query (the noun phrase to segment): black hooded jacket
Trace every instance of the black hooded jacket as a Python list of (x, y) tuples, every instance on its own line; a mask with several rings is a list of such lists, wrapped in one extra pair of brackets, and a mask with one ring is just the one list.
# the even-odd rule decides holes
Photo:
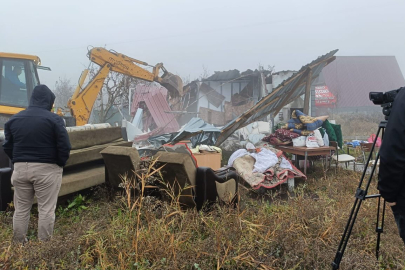
[(405, 206), (405, 88), (402, 88), (395, 98), (385, 131), (380, 151), (380, 163), (378, 188), (383, 198), (389, 202), (396, 202), (402, 206)]
[(29, 105), (27, 109), (16, 114), (9, 119), (5, 125), (5, 140), (3, 147), (5, 152), (13, 162), (26, 162), (53, 163), (60, 166), (64, 166), (69, 157), (71, 147), (69, 139), (63, 119), (59, 116), (51, 112), (55, 97), (51, 90), (46, 85), (39, 85), (34, 88)]

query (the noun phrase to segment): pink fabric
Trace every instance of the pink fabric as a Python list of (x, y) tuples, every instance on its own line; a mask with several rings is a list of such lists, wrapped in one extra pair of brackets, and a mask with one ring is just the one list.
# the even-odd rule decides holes
[[(367, 141), (370, 143), (373, 143), (376, 137), (375, 133), (374, 135), (373, 133), (368, 139)], [(376, 143), (376, 147), (380, 147), (382, 142), (380, 137), (378, 137)]]

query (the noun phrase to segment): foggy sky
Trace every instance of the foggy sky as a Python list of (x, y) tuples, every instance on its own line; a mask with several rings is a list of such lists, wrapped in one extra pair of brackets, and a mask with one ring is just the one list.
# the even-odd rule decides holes
[(324, 0), (287, 0), (281, 1), (265, 0), (261, 1), (219, 0), (194, 1), (190, 0), (159, 0), (149, 1), (123, 0), (107, 1), (71, 0), (67, 1), (43, 0), (34, 1), (28, 0), (13, 1), (9, 0), (1, 2), (0, 15), (0, 51), (38, 55), (42, 61), (42, 65), (52, 67), (52, 72), (40, 71), (41, 82), (53, 88), (59, 77), (71, 79), (72, 84), (76, 84), (82, 70), (88, 66), (87, 49), (89, 45), (96, 47), (105, 47), (154, 65), (162, 61), (170, 72), (192, 79), (198, 78), (203, 72), (203, 66), (210, 72), (234, 69), (244, 70), (257, 68), (259, 64), (265, 67), (269, 65), (274, 66), (276, 71), (289, 69), (298, 70), (301, 66), (334, 49), (339, 49), (338, 56), (367, 55), (395, 55), (403, 73), (405, 72), (405, 1), (395, 0), (378, 1), (374, 0), (351, 1), (347, 0), (330, 1)]

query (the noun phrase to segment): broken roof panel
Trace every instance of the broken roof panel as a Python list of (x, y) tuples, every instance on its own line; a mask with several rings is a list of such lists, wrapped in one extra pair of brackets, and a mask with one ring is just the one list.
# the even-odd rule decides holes
[(206, 94), (208, 101), (216, 107), (220, 107), (225, 98), (226, 97), (219, 93), (211, 87), (208, 85), (204, 83), (202, 83), (200, 87), (200, 91), (204, 94)]
[(249, 110), (245, 112), (222, 128), (221, 133), (216, 143), (217, 147), (219, 145), (234, 132), (238, 129), (258, 120), (267, 115), (274, 112), (278, 112), (282, 107), (288, 104), (300, 96), (305, 93), (305, 85), (309, 74), (311, 74), (311, 83), (317, 78), (324, 67), (335, 59), (334, 54), (339, 50), (334, 50), (325, 55), (322, 56), (303, 67), (295, 74), (281, 83), (273, 92), (264, 97)]
[(237, 79), (243, 80), (249, 77), (257, 77), (261, 74), (265, 74), (266, 76), (272, 73), (272, 71), (270, 70), (260, 70), (260, 71), (256, 69), (254, 71), (250, 69), (248, 69), (243, 72), (239, 72), (241, 71), (234, 69), (236, 70), (222, 71), (215, 71), (214, 74), (207, 78), (202, 80), (203, 81), (224, 81), (228, 82), (234, 80), (239, 80)]
[(163, 88), (154, 86), (142, 86), (137, 87), (134, 95), (132, 104), (131, 108), (131, 112), (134, 114), (139, 107), (139, 102), (144, 101), (151, 114), (158, 128), (163, 128), (163, 132), (173, 132), (179, 130), (179, 125), (175, 117), (167, 112), (171, 111), (165, 97), (165, 93), (167, 93), (167, 90)]
[(241, 76), (239, 70), (234, 69), (236, 70), (222, 71), (215, 71), (214, 74), (207, 78), (202, 81), (226, 81), (235, 79)]
[(147, 85), (139, 84), (141, 85), (137, 85), (135, 89), (131, 106), (131, 115), (135, 115), (137, 109), (140, 101), (144, 101), (154, 95), (158, 93), (162, 93), (162, 95), (166, 98), (167, 94), (167, 90), (164, 88), (160, 86), (151, 85)]

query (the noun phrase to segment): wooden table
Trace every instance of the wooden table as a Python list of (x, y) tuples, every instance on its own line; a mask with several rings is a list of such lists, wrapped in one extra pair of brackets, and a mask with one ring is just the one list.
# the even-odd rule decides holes
[(326, 156), (331, 156), (333, 150), (336, 150), (335, 147), (327, 146), (320, 147), (314, 148), (303, 147), (285, 146), (276, 146), (275, 148), (284, 152), (293, 154), (297, 157), (295, 159), (296, 163), (296, 167), (299, 168), (297, 155), (303, 156), (305, 157), (304, 166), (304, 173), (306, 176), (307, 162), (307, 157), (310, 156), (319, 156), (317, 155)]

